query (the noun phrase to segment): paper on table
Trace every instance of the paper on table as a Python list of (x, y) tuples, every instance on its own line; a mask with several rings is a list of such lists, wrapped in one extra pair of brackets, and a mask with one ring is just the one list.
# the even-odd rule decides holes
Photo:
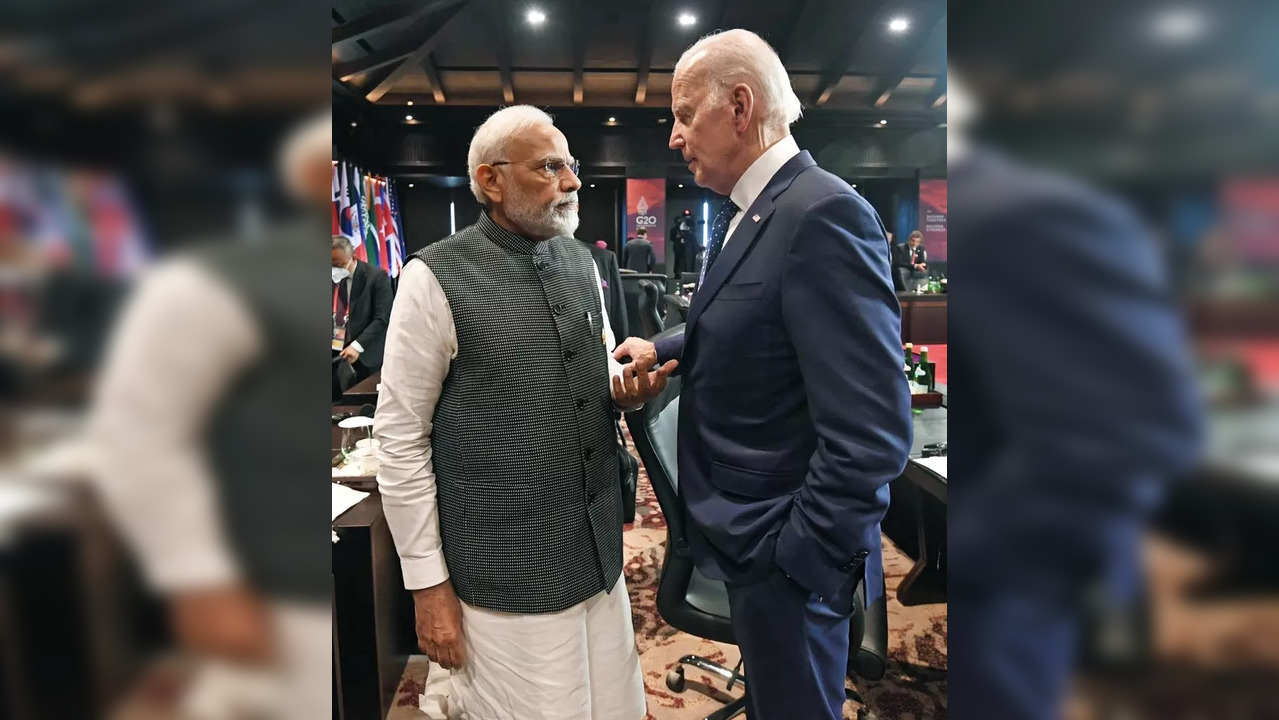
[(942, 478), (945, 479), (947, 475), (947, 456), (936, 457), (916, 458), (912, 461), (918, 464), (937, 474)]
[(362, 500), (367, 497), (369, 493), (356, 490), (333, 482), (332, 486), (332, 520), (336, 520), (336, 518)]

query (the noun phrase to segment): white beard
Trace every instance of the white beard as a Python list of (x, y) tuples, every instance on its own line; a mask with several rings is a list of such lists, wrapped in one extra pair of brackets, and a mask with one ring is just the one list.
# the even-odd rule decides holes
[(541, 237), (572, 236), (580, 224), (576, 207), (566, 208), (560, 206), (567, 202), (577, 203), (577, 194), (574, 192), (564, 196), (551, 205), (539, 206), (517, 194), (512, 194), (511, 200), (504, 209), (507, 216), (527, 235)]

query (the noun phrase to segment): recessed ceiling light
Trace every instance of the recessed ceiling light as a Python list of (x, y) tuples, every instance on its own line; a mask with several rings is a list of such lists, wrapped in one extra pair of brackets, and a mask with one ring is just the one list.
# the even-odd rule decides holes
[(414, 184), (409, 182), (408, 187), (413, 188), (414, 186)]
[(1153, 28), (1155, 36), (1161, 40), (1171, 42), (1184, 42), (1192, 40), (1200, 36), (1207, 26), (1204, 17), (1193, 10), (1184, 8), (1168, 10), (1157, 16), (1154, 21)]
[(411, 106), (414, 104), (412, 100), (408, 100), (410, 101), (407, 101), (407, 106)]
[(693, 26), (696, 22), (696, 16), (687, 12), (681, 12), (677, 18), (679, 25), (686, 27)]
[(678, 184), (678, 188), (682, 188), (685, 186), (682, 183), (680, 184)]
[(589, 185), (591, 188), (595, 188), (597, 186), (593, 183)]
[(885, 126), (887, 124), (887, 120), (885, 119), (881, 119), (878, 124), (881, 126)]
[(413, 120), (413, 116), (411, 115), (406, 115), (405, 118), (406, 120), (411, 121)]
[(351, 127), (357, 127), (357, 122), (353, 121), (352, 123), (351, 121)]
[(667, 118), (663, 117), (660, 118), (656, 121), (660, 124), (664, 124), (667, 122)]
[(526, 16), (527, 21), (532, 25), (537, 26), (543, 24), (546, 19), (545, 13), (539, 9), (535, 8), (531, 8), (528, 12)]
[(616, 118), (614, 117), (609, 117), (607, 121), (611, 123), (616, 122)]
[(854, 183), (850, 185), (852, 188), (856, 188), (859, 186), (855, 183)]
[(889, 31), (896, 33), (902, 33), (909, 29), (910, 23), (908, 19), (904, 17), (894, 17), (889, 24)]

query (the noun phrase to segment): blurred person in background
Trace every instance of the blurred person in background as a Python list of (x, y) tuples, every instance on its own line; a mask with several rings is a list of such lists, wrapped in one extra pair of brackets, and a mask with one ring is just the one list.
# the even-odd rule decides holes
[(339, 401), (345, 389), (339, 381), (338, 362), (348, 362), (354, 370), (352, 384), (362, 380), (381, 368), (386, 333), (393, 300), (393, 291), (390, 277), (381, 269), (355, 258), (352, 243), (345, 236), (333, 234), (331, 246), (333, 293), (333, 322), (332, 351), (334, 356), (333, 385), (333, 401)]
[[(1143, 526), (1171, 482), (1196, 462), (1202, 424), (1182, 325), (1175, 311), (1155, 243), (1131, 211), (1114, 199), (1078, 183), (1025, 166), (970, 141), (966, 134), (979, 107), (952, 65), (948, 83), (948, 148), (951, 213), (949, 392), (950, 431), (949, 562), (949, 714), (956, 719), (1047, 720), (1060, 717), (1075, 660), (1085, 608), (1098, 591), (1112, 608), (1130, 602), (1140, 591), (1139, 541)], [(1037, 273), (1024, 272), (1026, 255), (1034, 254)]]
[(506, 720), (541, 717), (565, 720), (640, 720), (645, 714), (644, 690), (622, 567), (622, 501), (612, 411), (637, 406), (660, 393), (674, 364), (637, 377), (612, 359), (613, 338), (600, 276), (587, 247), (571, 237), (578, 224), (577, 193), (581, 186), (567, 141), (547, 114), (530, 106), (510, 106), (492, 114), (477, 130), (467, 151), (471, 190), (483, 207), (476, 223), (412, 256), (405, 265), (391, 319), (374, 432), (380, 443), (379, 487), (386, 519), (400, 556), (405, 586), (413, 593), (419, 647), (450, 674), (448, 716)]
[(927, 277), (927, 252), (922, 243), (922, 233), (916, 229), (909, 234), (907, 244), (899, 246), (892, 246), (894, 271), (902, 288), (907, 289), (913, 289), (919, 282)]
[(331, 119), (327, 113), (304, 124), (287, 139), (280, 160), (285, 188), (305, 206), (306, 216), (295, 223), (266, 229), (254, 243), (230, 242), (162, 263), (141, 281), (116, 330), (98, 386), (90, 426), (97, 456), (96, 481), (107, 510), (138, 557), (150, 585), (168, 599), (173, 633), (180, 647), (200, 659), (199, 669), (182, 700), (182, 711), (201, 719), (254, 717), (306, 720), (330, 716), (331, 599), (330, 528), (322, 507), (329, 502), (313, 483), (328, 466), (325, 452), (309, 460), (305, 430), (326, 413), (315, 390), (322, 360), (313, 353), (324, 322), (315, 305), (323, 286), (314, 242), (329, 211), (331, 196)]
[(622, 267), (640, 273), (651, 273), (656, 262), (655, 254), (652, 245), (647, 236), (647, 229), (641, 227), (633, 239), (629, 239), (623, 250)]

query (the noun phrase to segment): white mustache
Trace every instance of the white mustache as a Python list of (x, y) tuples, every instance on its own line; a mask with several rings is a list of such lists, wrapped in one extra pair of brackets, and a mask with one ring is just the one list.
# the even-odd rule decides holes
[(574, 204), (578, 204), (578, 197), (576, 193), (571, 193), (563, 198), (562, 200), (556, 203), (555, 207), (560, 207), (565, 205)]

